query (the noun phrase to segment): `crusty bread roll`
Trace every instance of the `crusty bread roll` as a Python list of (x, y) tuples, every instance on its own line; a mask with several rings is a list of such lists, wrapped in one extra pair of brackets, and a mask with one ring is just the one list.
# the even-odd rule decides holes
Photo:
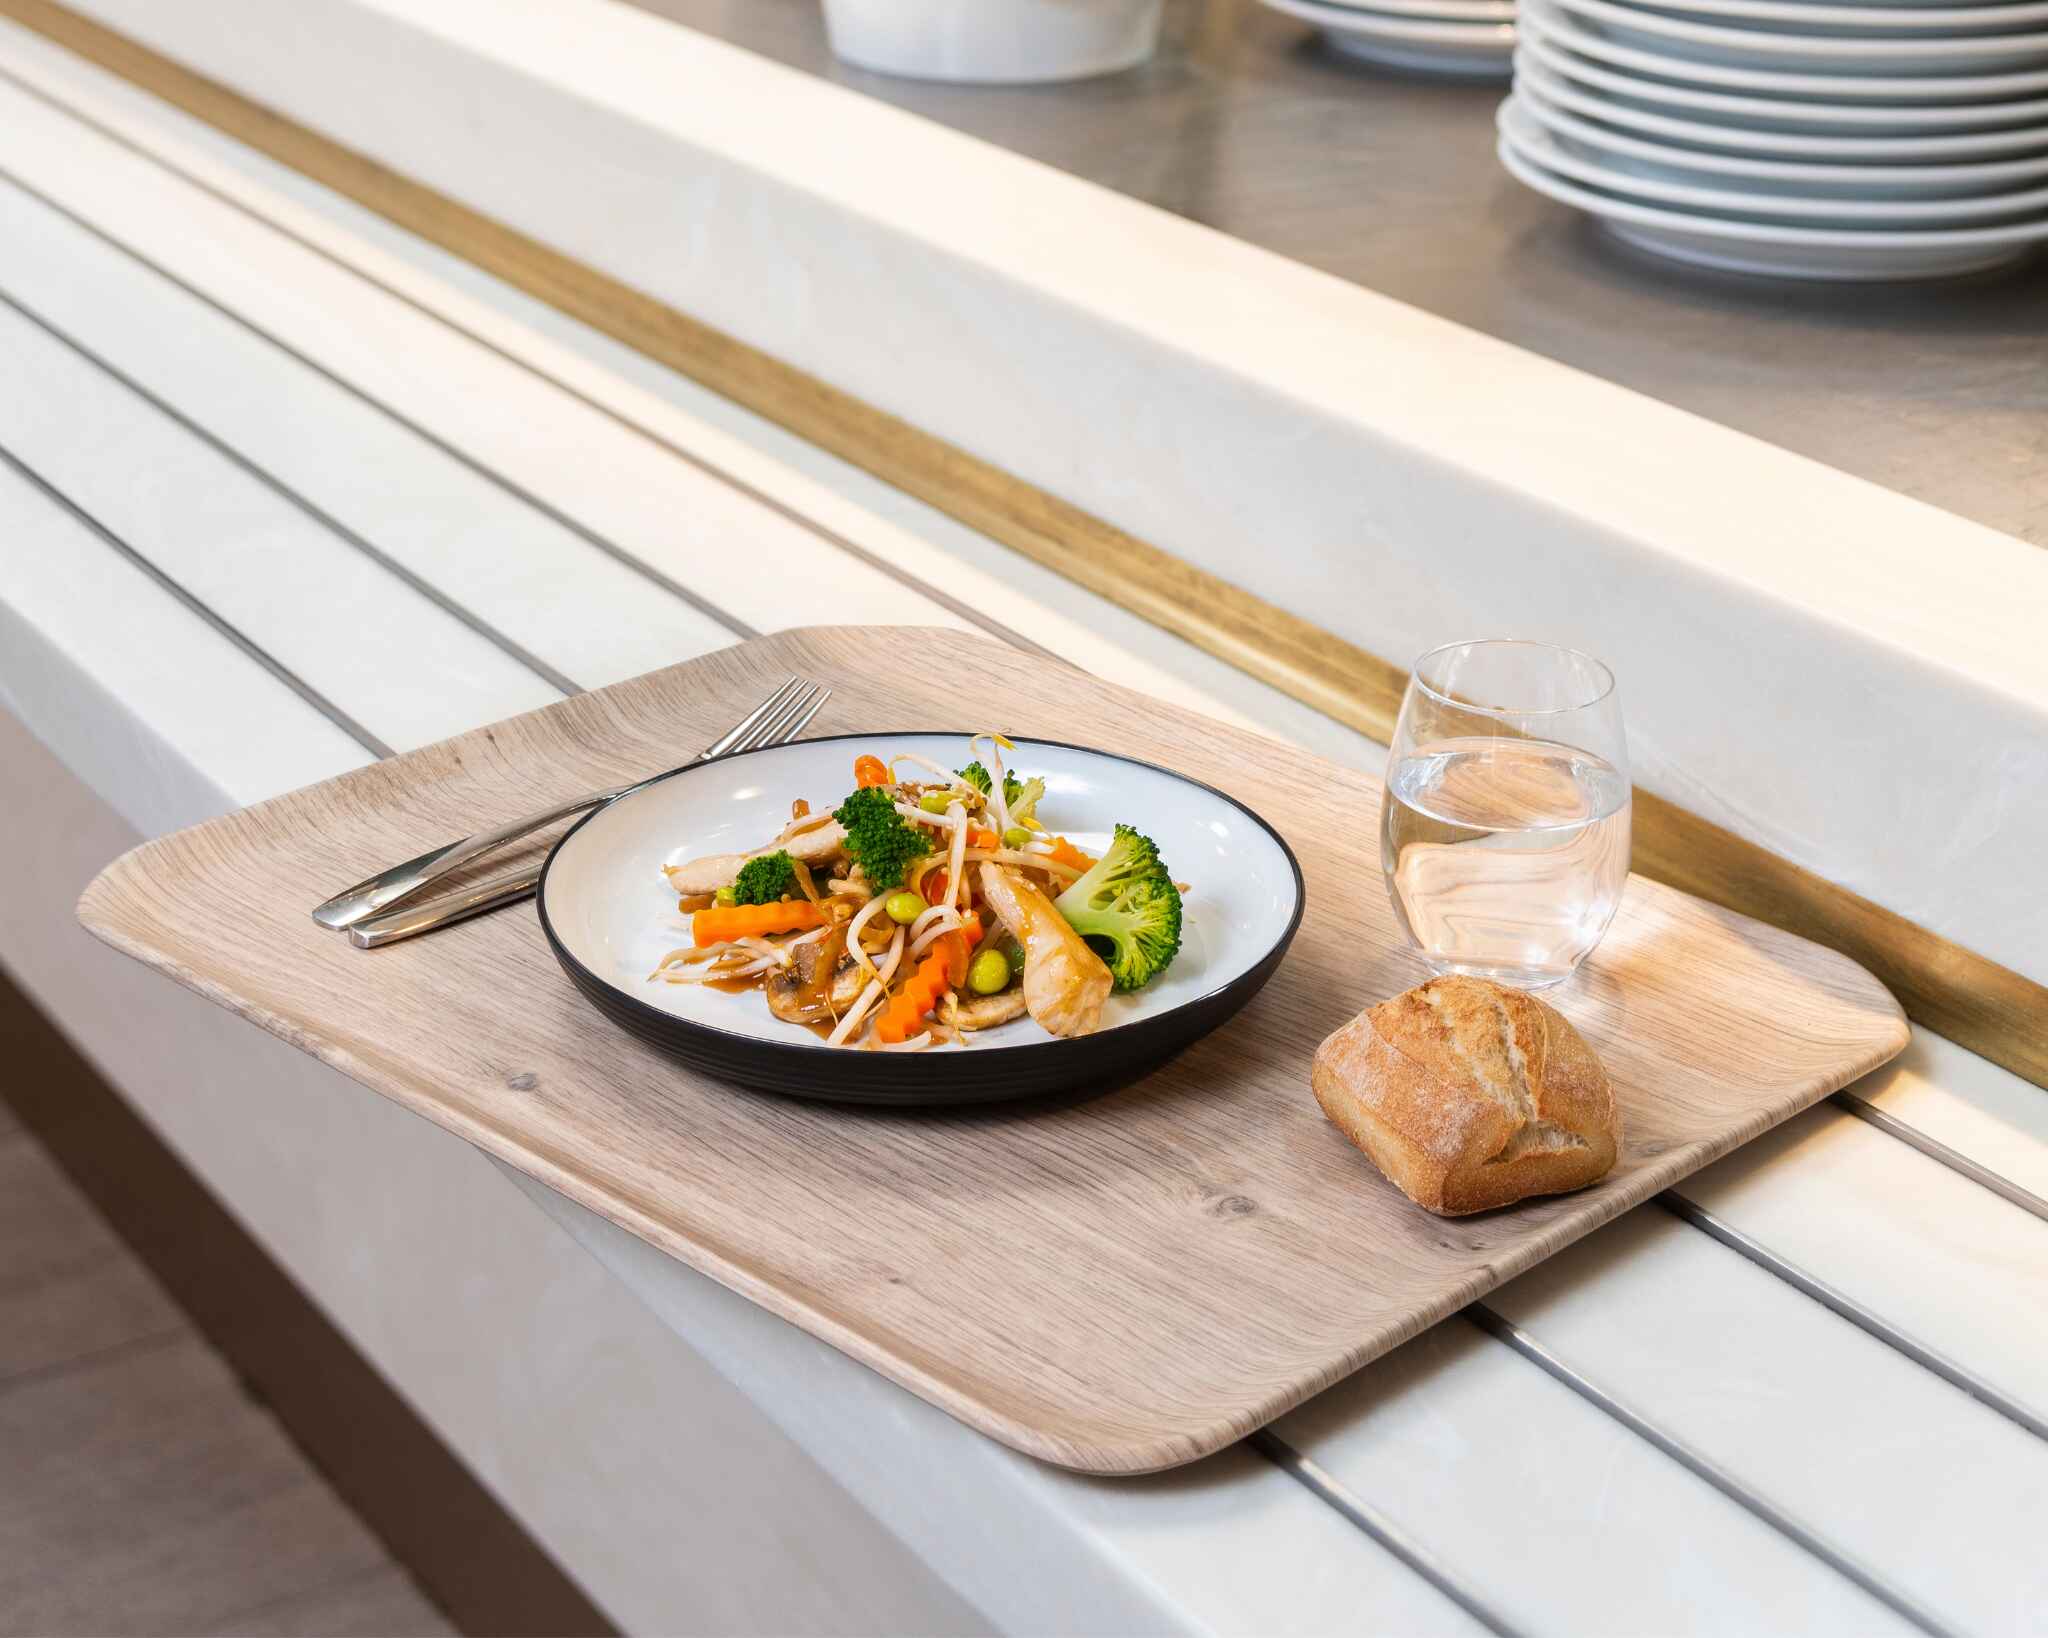
[(1606, 1073), (1588, 1045), (1560, 1012), (1525, 993), (1476, 978), (1440, 977), (1368, 1009), (1322, 1042), (1313, 1062), (1313, 1087), (1324, 1112), (1412, 1201), (1446, 1217), (1493, 1209), (1530, 1196), (1571, 1191), (1602, 1177), (1615, 1163), (1620, 1139), (1620, 1118)]

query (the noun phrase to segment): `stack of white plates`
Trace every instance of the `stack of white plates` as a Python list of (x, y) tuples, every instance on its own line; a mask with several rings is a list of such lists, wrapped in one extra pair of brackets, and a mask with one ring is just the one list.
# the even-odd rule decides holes
[(1273, 9), (1320, 26), (1332, 50), (1348, 57), (1408, 71), (1478, 79), (1506, 80), (1511, 73), (1515, 39), (1516, 0), (1338, 0), (1262, 0)]
[(1514, 93), (1499, 111), (1500, 155), (1511, 172), (1536, 190), (1592, 213), (1616, 237), (1670, 257), (1715, 268), (1813, 278), (1874, 280), (1954, 275), (2013, 260), (2048, 238), (2048, 0), (1981, 5), (1793, 0), (1521, 0)]

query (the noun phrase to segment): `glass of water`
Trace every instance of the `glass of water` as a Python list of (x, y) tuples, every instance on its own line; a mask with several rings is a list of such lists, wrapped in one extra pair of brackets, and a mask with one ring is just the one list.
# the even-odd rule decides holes
[(1568, 977), (1601, 940), (1621, 901), (1630, 859), (1631, 791), (1615, 678), (1607, 666), (1583, 652), (1537, 642), (1493, 639), (1444, 645), (1421, 656), (1414, 666), (1390, 750), (1382, 819), (1382, 864), (1393, 905), (1406, 931), (1434, 971), (1472, 975), (1523, 988), (1544, 988)]

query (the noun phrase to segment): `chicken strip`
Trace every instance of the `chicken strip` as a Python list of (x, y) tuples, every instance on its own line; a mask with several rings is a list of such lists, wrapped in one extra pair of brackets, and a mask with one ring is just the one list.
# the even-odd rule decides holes
[(732, 883), (749, 859), (785, 850), (791, 858), (815, 870), (844, 853), (845, 831), (836, 820), (830, 820), (783, 843), (751, 854), (726, 854), (709, 856), (678, 866), (667, 867), (666, 875), (673, 890), (685, 897), (713, 892)]
[(1002, 992), (992, 995), (957, 994), (954, 1021), (964, 1033), (990, 1029), (1011, 1021), (1025, 1013), (1026, 1003), (1022, 986), (1014, 985)]
[(1032, 1018), (1053, 1035), (1074, 1036), (1092, 1033), (1099, 1025), (1103, 1005), (1113, 986), (1109, 969), (1058, 911), (1042, 891), (1018, 874), (986, 861), (979, 872), (983, 897), (1025, 951), (1026, 962), (1022, 985), (1026, 1006)]

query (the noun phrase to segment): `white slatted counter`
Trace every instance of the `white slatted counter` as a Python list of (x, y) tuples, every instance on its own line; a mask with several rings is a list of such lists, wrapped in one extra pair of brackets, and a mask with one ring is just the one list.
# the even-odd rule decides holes
[(130, 841), (548, 700), (771, 629), (828, 620), (984, 625), (1125, 682), (1363, 763), (1382, 751), (10, 28), (0, 32), (0, 704), (0, 774), (23, 823), (0, 907), (0, 955), (613, 1617), (632, 1630), (1711, 1633), (2048, 1630), (2048, 1096), (1940, 1040), (1740, 1152), (1207, 1464), (1147, 1481), (1091, 1482), (1017, 1457), (534, 1184), (502, 1177), (465, 1146), (88, 943), (68, 915), (84, 877)]

